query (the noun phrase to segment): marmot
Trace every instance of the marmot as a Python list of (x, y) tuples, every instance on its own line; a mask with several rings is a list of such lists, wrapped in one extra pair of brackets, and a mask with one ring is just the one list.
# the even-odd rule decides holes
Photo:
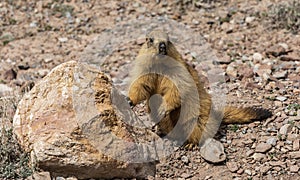
[[(189, 65), (186, 62), (169, 39), (168, 34), (161, 30), (155, 30), (146, 35), (146, 42), (143, 44), (135, 61), (134, 69), (132, 71), (131, 76), (133, 80), (129, 88), (128, 95), (130, 102), (133, 106), (146, 99), (149, 111), (153, 111), (156, 108), (161, 120), (157, 125), (160, 135), (166, 135), (171, 132), (178, 122), (178, 120), (182, 111), (182, 96), (191, 96), (190, 92), (185, 88), (182, 92), (179, 92), (178, 85), (187, 86), (190, 84), (194, 84), (196, 88), (199, 98), (196, 100), (200, 102), (193, 102), (195, 105), (198, 111), (189, 112), (190, 114), (185, 116), (179, 127), (182, 131), (177, 131), (175, 136), (179, 137), (184, 135), (181, 133), (188, 133), (187, 137), (184, 141), (188, 147), (195, 145), (199, 145), (203, 139), (202, 136), (214, 136), (221, 122), (226, 124), (233, 123), (248, 123), (254, 120), (259, 120), (267, 118), (272, 115), (270, 111), (260, 108), (249, 107), (243, 108), (239, 108), (226, 106), (223, 110), (215, 110), (212, 104), (211, 96), (205, 91), (203, 83), (200, 82), (197, 71)], [(173, 63), (169, 63), (164, 70), (168, 71), (171, 67), (175, 73), (175, 82), (162, 74), (151, 73), (150, 69), (154, 67), (157, 59), (161, 59), (170, 61), (178, 61)], [(149, 108), (149, 102), (151, 95), (159, 94), (162, 98), (162, 102), (159, 107), (153, 107)], [(192, 82), (182, 76), (188, 76), (179, 68), (184, 68), (187, 73), (191, 76)], [(186, 125), (188, 121), (192, 121), (196, 118), (194, 126)], [(211, 122), (210, 128), (206, 125)], [(177, 63), (181, 65), (172, 65)], [(222, 119), (218, 120), (219, 116)], [(188, 106), (186, 109), (190, 109)], [(211, 133), (210, 131), (216, 131)]]

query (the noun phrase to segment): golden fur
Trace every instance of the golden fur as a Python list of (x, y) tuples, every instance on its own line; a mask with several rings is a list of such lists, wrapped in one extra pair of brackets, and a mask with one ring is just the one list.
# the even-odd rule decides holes
[[(175, 47), (169, 40), (168, 36), (164, 31), (158, 30), (154, 30), (146, 36), (146, 41), (142, 46), (137, 57), (131, 74), (132, 82), (128, 92), (129, 98), (133, 105), (145, 100), (147, 101), (149, 112), (157, 111), (156, 113), (160, 121), (157, 125), (160, 135), (168, 135), (177, 126), (177, 131), (170, 136), (178, 139), (182, 136), (186, 136), (186, 141), (187, 145), (197, 145), (205, 140), (205, 138), (214, 136), (219, 127), (220, 123), (247, 123), (252, 121), (267, 118), (272, 114), (268, 111), (260, 108), (247, 108), (225, 107), (224, 110), (214, 110), (211, 98), (204, 88), (203, 84), (199, 80), (197, 71), (187, 64)], [(151, 106), (151, 96), (157, 94), (161, 95), (162, 101), (158, 108)], [(185, 101), (189, 102), (188, 106), (181, 106)], [(154, 67), (156, 68), (155, 73), (150, 69)], [(182, 118), (181, 122), (177, 121)], [(167, 63), (172, 61), (175, 63)], [(196, 92), (192, 91), (196, 88)], [(170, 74), (167, 76), (164, 74)], [(193, 125), (193, 119), (195, 120)]]

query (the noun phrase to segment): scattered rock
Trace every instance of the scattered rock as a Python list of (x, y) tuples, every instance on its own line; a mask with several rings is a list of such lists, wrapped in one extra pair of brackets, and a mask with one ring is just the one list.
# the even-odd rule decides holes
[(12, 88), (4, 84), (0, 84), (0, 96), (2, 96), (6, 94), (10, 93), (14, 90)]
[(297, 152), (289, 152), (289, 156), (293, 159), (299, 159), (300, 157), (300, 151), (295, 151)]
[(299, 166), (297, 165), (292, 165), (291, 167), (290, 165), (290, 170), (291, 172), (298, 173), (299, 171)]
[(245, 22), (249, 24), (253, 22), (255, 19), (255, 17), (251, 16), (249, 16), (245, 18)]
[(277, 95), (276, 100), (278, 100), (282, 102), (288, 99), (286, 98), (288, 97), (282, 96), (278, 96)]
[(277, 139), (278, 138), (272, 137), (268, 139), (267, 139), (266, 143), (271, 145), (274, 146), (276, 145)]
[(297, 140), (294, 140), (293, 145), (293, 150), (295, 151), (299, 150), (300, 142), (299, 144), (300, 140), (299, 139), (295, 139)]
[(277, 57), (282, 55), (286, 55), (289, 51), (288, 50), (288, 45), (287, 45), (283, 43), (279, 44), (278, 44), (271, 47), (266, 50), (266, 54), (268, 57), (272, 56)]
[(259, 170), (262, 174), (266, 174), (271, 168), (271, 166), (266, 165), (265, 167), (264, 165), (260, 167)]
[(292, 127), (292, 125), (290, 124), (286, 124), (284, 125), (280, 128), (279, 133), (283, 135), (287, 135), (290, 131), (291, 133)]
[(255, 159), (253, 160), (260, 161), (264, 158), (266, 157), (266, 155), (261, 153), (254, 153), (252, 157)]
[(263, 143), (259, 143), (256, 147), (255, 151), (259, 153), (264, 153), (268, 151), (272, 148), (272, 145), (271, 144)]
[(212, 162), (212, 163), (216, 163), (223, 162), (226, 158), (226, 156), (224, 150), (223, 144), (218, 141), (217, 141), (214, 139), (210, 138), (206, 140), (203, 145), (200, 149), (201, 156), (206, 160)]
[(271, 161), (268, 163), (272, 166), (279, 166), (285, 168), (286, 167), (286, 163), (281, 161)]
[(274, 73), (273, 72), (273, 77), (274, 77), (278, 79), (283, 79), (287, 77), (288, 72), (286, 70), (284, 71), (278, 71)]
[(237, 69), (230, 65), (228, 65), (226, 71), (226, 73), (230, 76), (234, 77), (235, 79), (237, 76)]
[(244, 171), (247, 175), (251, 176), (252, 174), (251, 170), (247, 169)]
[(181, 176), (182, 178), (186, 179), (191, 177), (193, 175), (186, 173), (182, 173)]
[(185, 163), (186, 164), (190, 163), (189, 162), (189, 160), (187, 156), (182, 156), (181, 159), (181, 161)]
[(51, 180), (51, 177), (49, 172), (36, 172), (34, 173), (30, 176), (25, 179), (27, 180)]
[(226, 165), (228, 169), (232, 172), (237, 172), (239, 168), (238, 164), (235, 162), (227, 162)]
[(252, 57), (254, 61), (258, 61), (258, 62), (262, 61), (263, 57), (262, 54), (258, 53), (254, 53)]
[(17, 75), (17, 74), (14, 69), (10, 69), (6, 71), (5, 72), (3, 76), (3, 79), (7, 81), (12, 81), (10, 80), (16, 79)]
[(61, 37), (57, 39), (60, 41), (58, 42), (64, 43), (68, 41), (68, 38), (66, 37)]

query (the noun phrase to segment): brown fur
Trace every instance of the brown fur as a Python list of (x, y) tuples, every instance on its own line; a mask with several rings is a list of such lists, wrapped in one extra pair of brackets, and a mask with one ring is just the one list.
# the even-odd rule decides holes
[[(189, 133), (186, 143), (197, 145), (205, 138), (214, 136), (219, 127), (221, 121), (224, 123), (247, 123), (269, 117), (272, 114), (268, 111), (260, 108), (245, 108), (227, 107), (223, 110), (217, 111), (213, 108), (211, 97), (205, 90), (202, 83), (199, 80), (197, 71), (188, 65), (183, 59), (173, 44), (169, 40), (168, 35), (164, 32), (156, 29), (147, 35), (146, 41), (143, 45), (137, 57), (134, 68), (132, 71), (131, 76), (133, 80), (129, 90), (129, 98), (134, 106), (135, 105), (143, 100), (147, 100), (148, 108), (149, 106), (149, 100), (152, 95), (159, 94), (162, 96), (162, 105), (156, 109), (158, 109), (158, 114), (162, 114), (162, 118), (157, 126), (161, 134), (165, 135), (171, 132), (177, 123), (181, 112), (182, 112), (181, 99), (180, 95), (183, 96), (190, 94), (189, 89), (189, 84), (195, 84), (199, 97), (199, 102), (194, 102), (198, 107), (197, 111), (189, 112), (180, 126), (182, 126), (182, 133), (189, 131)], [(189, 75), (193, 78), (191, 83), (188, 79), (178, 77), (175, 81), (177, 82), (177, 85), (169, 78), (159, 74), (144, 74), (153, 64), (153, 60), (145, 57), (158, 55), (160, 52), (158, 45), (162, 42), (166, 44), (166, 53), (165, 55), (180, 63), (185, 70), (188, 70)], [(196, 126), (186, 125), (196, 114), (197, 120)], [(184, 89), (187, 89), (180, 93), (177, 86), (179, 84), (183, 84)], [(180, 70), (181, 67), (175, 67), (177, 74), (184, 74), (183, 70)], [(149, 108), (150, 112), (154, 110)], [(220, 120), (222, 116), (224, 120)]]

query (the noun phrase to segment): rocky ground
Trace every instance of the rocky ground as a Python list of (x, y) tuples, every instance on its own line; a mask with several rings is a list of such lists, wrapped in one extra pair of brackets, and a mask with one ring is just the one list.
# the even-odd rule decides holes
[[(131, 1), (62, 0), (30, 1), (12, 1), (6, 0), (0, 2), (0, 69), (1, 127), (9, 127), (14, 113), (15, 106), (23, 93), (29, 89), (55, 66), (64, 62), (81, 59), (88, 45), (92, 44), (103, 31), (113, 29), (120, 24), (135, 20), (142, 21), (146, 19), (162, 16), (172, 19), (199, 34), (205, 39), (216, 52), (219, 58), (218, 62), (226, 74), (225, 80), (228, 87), (227, 100), (229, 104), (245, 106), (262, 106), (273, 111), (273, 116), (266, 120), (243, 125), (234, 125), (222, 126), (215, 138), (223, 143), (228, 158), (225, 162), (217, 165), (209, 163), (201, 158), (199, 149), (188, 150), (180, 149), (162, 161), (157, 167), (157, 175), (148, 179), (290, 179), (300, 179), (300, 58), (300, 37), (299, 33), (300, 27), (299, 21), (300, 5), (297, 1), (288, 0), (282, 1), (265, 0), (237, 1), (219, 1), (215, 0), (207, 1), (151, 1), (147, 0)], [(129, 48), (120, 48), (114, 66), (121, 66), (131, 61), (137, 53), (140, 42), (138, 41)], [(103, 67), (113, 78), (117, 76), (119, 70), (110, 65)], [(192, 63), (191, 52), (187, 49), (182, 49), (185, 58)], [(2, 158), (0, 166), (1, 174), (5, 174), (6, 161)], [(0, 175), (0, 178), (8, 178), (23, 177), (17, 174), (9, 176)], [(1, 156), (3, 156), (4, 145), (2, 141)], [(118, 31), (114, 37), (118, 39)]]

